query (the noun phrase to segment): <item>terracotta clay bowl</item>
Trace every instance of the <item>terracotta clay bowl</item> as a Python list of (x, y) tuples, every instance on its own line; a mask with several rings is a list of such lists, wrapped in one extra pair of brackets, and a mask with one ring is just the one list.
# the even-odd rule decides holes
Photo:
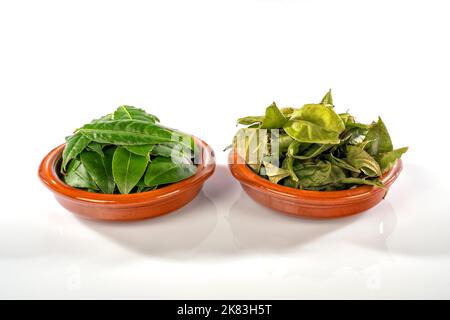
[(59, 203), (68, 210), (82, 217), (99, 220), (118, 221), (129, 221), (150, 218), (166, 214), (182, 207), (194, 199), (201, 189), (204, 183), (213, 173), (215, 169), (215, 157), (212, 148), (202, 140), (194, 138), (202, 153), (202, 161), (197, 166), (197, 171), (195, 175), (189, 178), (156, 190), (140, 193), (123, 195), (117, 194), (105, 194), (93, 193), (71, 187), (64, 183), (59, 176), (59, 164), (65, 144), (51, 151), (42, 161), (39, 168), (39, 176), (42, 181), (53, 193)]
[(231, 172), (236, 179), (239, 180), (245, 192), (253, 199), (262, 205), (281, 212), (296, 216), (309, 218), (328, 219), (342, 217), (356, 214), (367, 210), (378, 204), (385, 196), (389, 188), (398, 177), (402, 169), (402, 163), (400, 159), (393, 168), (381, 177), (382, 182), (386, 185), (386, 188), (378, 188), (370, 186), (361, 186), (350, 190), (330, 191), (318, 191), (300, 190), (275, 184), (261, 177), (252, 171), (234, 151), (231, 151), (229, 155), (229, 165)]

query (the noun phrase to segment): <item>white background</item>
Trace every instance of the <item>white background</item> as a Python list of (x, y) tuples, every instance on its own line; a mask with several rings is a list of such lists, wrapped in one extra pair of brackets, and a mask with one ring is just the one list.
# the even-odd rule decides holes
[[(0, 122), (1, 146), (0, 169), (0, 298), (450, 298), (449, 84), (450, 64), (448, 1), (346, 1), (296, 1), (292, 0), (228, 1), (0, 1)], [(390, 131), (396, 147), (411, 146), (404, 158), (405, 169), (383, 203), (362, 215), (333, 221), (311, 221), (279, 215), (252, 202), (228, 173), (225, 153), (221, 152), (235, 134), (235, 118), (262, 112), (274, 99), (279, 106), (297, 106), (318, 100), (332, 87), (338, 111), (349, 110), (367, 123), (381, 114)], [(193, 203), (171, 215), (138, 223), (116, 224), (80, 220), (61, 208), (36, 178), (40, 159), (80, 125), (114, 110), (119, 104), (137, 105), (159, 116), (164, 124), (198, 135), (215, 148), (219, 162), (216, 173)]]

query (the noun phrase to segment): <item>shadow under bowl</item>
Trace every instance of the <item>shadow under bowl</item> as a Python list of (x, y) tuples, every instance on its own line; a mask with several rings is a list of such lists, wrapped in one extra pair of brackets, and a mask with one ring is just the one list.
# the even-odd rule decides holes
[(250, 169), (236, 152), (232, 150), (229, 155), (229, 167), (232, 174), (240, 183), (245, 192), (255, 201), (265, 206), (283, 213), (308, 218), (329, 219), (353, 215), (367, 210), (378, 204), (386, 195), (390, 187), (398, 177), (402, 170), (402, 161), (398, 160), (394, 167), (380, 178), (387, 188), (380, 188), (366, 185), (357, 187), (352, 189), (335, 191), (319, 191), (301, 190), (276, 184), (259, 176)]
[(198, 165), (196, 174), (189, 178), (152, 191), (130, 194), (108, 194), (94, 193), (71, 187), (63, 182), (58, 173), (58, 164), (62, 156), (65, 144), (61, 145), (50, 152), (41, 162), (38, 174), (42, 182), (53, 192), (56, 199), (64, 208), (82, 217), (96, 220), (117, 221), (128, 221), (146, 219), (169, 213), (186, 205), (199, 193), (205, 181), (215, 172), (215, 155), (211, 147), (202, 140), (195, 138), (195, 142), (200, 149), (202, 156)]

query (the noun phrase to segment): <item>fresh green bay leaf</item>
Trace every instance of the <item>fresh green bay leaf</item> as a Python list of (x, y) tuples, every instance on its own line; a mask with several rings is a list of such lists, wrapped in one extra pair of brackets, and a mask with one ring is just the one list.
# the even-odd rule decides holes
[(153, 156), (176, 157), (180, 158), (179, 157), (191, 159), (194, 155), (192, 150), (184, 145), (180, 143), (174, 142), (170, 142), (166, 143), (161, 143), (154, 145), (151, 151), (151, 155)]
[(83, 151), (80, 156), (81, 161), (91, 177), (95, 182), (97, 186), (101, 189), (103, 193), (108, 194), (113, 194), (115, 189), (115, 184), (112, 172), (112, 151), (106, 152), (105, 153), (104, 157), (95, 152), (89, 151)]
[(122, 146), (127, 145), (139, 145), (154, 144), (162, 142), (178, 141), (184, 136), (180, 133), (158, 125), (138, 120), (123, 120), (106, 121), (97, 123), (87, 124), (77, 131), (88, 139), (94, 141), (101, 143), (113, 144)]
[(101, 156), (103, 157), (104, 156), (103, 149), (103, 145), (99, 143), (96, 142), (92, 142), (87, 146), (87, 150), (95, 152)]
[(84, 166), (81, 161), (77, 159), (74, 159), (69, 162), (67, 169), (67, 173), (63, 177), (64, 182), (69, 185), (73, 187), (78, 188), (98, 190), (98, 186), (97, 186), (92, 178), (89, 174)]
[(154, 147), (154, 145), (138, 145), (134, 146), (124, 146), (124, 148), (128, 150), (128, 151), (137, 155), (143, 156), (146, 157), (147, 161), (150, 161), (150, 154), (152, 151)]
[(114, 120), (139, 120), (152, 123), (156, 123), (160, 120), (155, 116), (151, 114), (146, 113), (144, 110), (131, 106), (126, 105), (122, 105), (114, 112), (113, 117)]
[(193, 165), (191, 161), (185, 158), (177, 158), (173, 157), (169, 158), (160, 156), (153, 159), (153, 160), (149, 165), (145, 177), (145, 184), (149, 187), (157, 185), (163, 185), (180, 181), (190, 177), (196, 173), (197, 167)]
[(108, 194), (119, 193), (125, 194), (133, 192), (141, 192), (158, 188), (160, 184), (155, 182), (152, 186), (145, 185), (145, 172), (152, 157), (166, 156), (171, 163), (181, 167), (180, 176), (187, 171), (197, 169), (192, 163), (192, 159), (196, 159), (199, 151), (195, 144), (194, 136), (157, 124), (160, 120), (155, 116), (147, 113), (141, 109), (126, 105), (121, 105), (115, 112), (94, 120), (75, 131), (74, 135), (67, 138), (66, 146), (63, 152), (61, 164), (61, 177), (69, 185), (89, 191)]
[(118, 147), (115, 151), (113, 156), (112, 165), (112, 169), (114, 180), (119, 190), (123, 194), (127, 194), (137, 185), (141, 178), (144, 174), (147, 167), (148, 162), (146, 157), (134, 154), (122, 147)]
[(155, 186), (149, 187), (144, 186), (140, 187), (142, 186), (137, 187), (137, 191), (136, 192), (138, 193), (152, 191), (157, 189), (158, 187), (156, 184)]
[(101, 117), (97, 119), (92, 120), (91, 123), (96, 123), (105, 121), (109, 121), (113, 120), (113, 114), (108, 114), (106, 115)]
[(144, 175), (137, 184), (135, 188), (137, 194), (138, 193), (150, 191), (157, 189), (158, 186), (156, 185), (151, 187), (147, 187), (147, 186), (145, 183), (145, 175)]
[(157, 156), (170, 157), (173, 155), (174, 155), (174, 150), (176, 155), (177, 154), (179, 153), (175, 150), (174, 149), (174, 144), (168, 143), (159, 143), (161, 144), (156, 144), (152, 149), (151, 153), (153, 156)]
[(66, 167), (69, 162), (70, 161), (75, 158), (88, 146), (91, 141), (88, 137), (86, 137), (79, 133), (77, 133), (74, 135), (66, 138), (66, 145), (63, 152), (62, 157), (62, 163), (61, 167), (62, 171), (65, 171)]

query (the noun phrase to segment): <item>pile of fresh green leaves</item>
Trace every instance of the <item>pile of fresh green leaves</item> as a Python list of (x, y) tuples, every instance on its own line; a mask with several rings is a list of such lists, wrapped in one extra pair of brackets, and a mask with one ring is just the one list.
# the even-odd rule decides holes
[(157, 117), (137, 108), (125, 105), (119, 107), (115, 112), (91, 122), (76, 130), (74, 135), (67, 137), (61, 163), (61, 174), (64, 181), (71, 186), (93, 192), (109, 194), (119, 193), (124, 194), (142, 192), (155, 189), (187, 178), (195, 174), (197, 168), (193, 162), (195, 145), (193, 137), (175, 130), (160, 125)]
[(252, 170), (261, 176), (275, 183), (295, 188), (307, 190), (330, 191), (348, 189), (362, 184), (384, 187), (379, 178), (393, 167), (396, 162), (409, 148), (394, 149), (390, 136), (381, 118), (371, 124), (358, 123), (353, 116), (348, 113), (336, 113), (330, 89), (319, 104), (307, 104), (300, 108), (285, 108), (279, 109), (274, 103), (267, 108), (264, 116), (252, 116), (238, 119), (238, 124), (249, 126), (239, 130), (234, 139), (234, 148)]

